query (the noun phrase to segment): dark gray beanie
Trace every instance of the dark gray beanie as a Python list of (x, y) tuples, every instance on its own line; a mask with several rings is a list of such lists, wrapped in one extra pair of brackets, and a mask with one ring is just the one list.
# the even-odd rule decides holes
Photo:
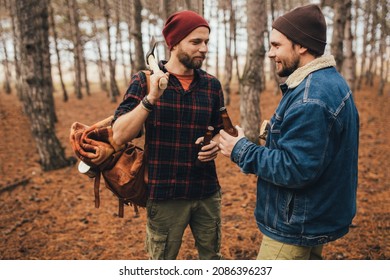
[(323, 55), (326, 44), (326, 24), (324, 16), (320, 8), (317, 5), (312, 4), (296, 8), (276, 19), (272, 25), (272, 27), (282, 33), (291, 40), (303, 46), (304, 47), (314, 51), (321, 55)]

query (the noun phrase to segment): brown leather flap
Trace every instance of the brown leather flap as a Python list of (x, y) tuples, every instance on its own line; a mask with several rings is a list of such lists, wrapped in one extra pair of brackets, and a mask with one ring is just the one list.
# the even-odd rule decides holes
[(128, 147), (123, 151), (123, 153), (112, 168), (107, 170), (103, 171), (104, 176), (110, 183), (110, 185), (114, 185), (118, 187), (126, 184), (133, 180), (140, 171), (142, 171), (143, 165), (142, 167), (143, 161), (143, 150), (130, 143)]
[(77, 157), (89, 165), (96, 167), (109, 160), (113, 153), (122, 149), (123, 149), (124, 145), (120, 146), (116, 145), (113, 139), (113, 134), (111, 126), (102, 126), (108, 124), (113, 117), (110, 117), (91, 126), (76, 122), (72, 124), (70, 134), (70, 140), (72, 148)]

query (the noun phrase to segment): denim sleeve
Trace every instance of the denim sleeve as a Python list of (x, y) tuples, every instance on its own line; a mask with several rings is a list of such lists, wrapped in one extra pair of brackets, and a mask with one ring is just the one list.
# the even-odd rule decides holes
[(317, 104), (309, 102), (291, 109), (288, 113), (285, 114), (284, 119), (279, 121), (277, 128), (271, 128), (269, 139), (268, 147), (257, 145), (244, 138), (237, 142), (231, 154), (231, 158), (240, 168), (242, 172), (255, 174), (263, 179), (276, 185), (294, 188), (300, 188), (315, 181), (321, 174), (328, 164), (329, 164), (334, 147), (334, 141), (330, 141), (330, 135), (335, 132), (332, 129), (334, 120), (324, 107)]
[(253, 144), (253, 143), (249, 141), (250, 140), (245, 137), (239, 140), (234, 147), (231, 154), (231, 159), (234, 163), (239, 164), (240, 162), (241, 157), (242, 157), (249, 145)]

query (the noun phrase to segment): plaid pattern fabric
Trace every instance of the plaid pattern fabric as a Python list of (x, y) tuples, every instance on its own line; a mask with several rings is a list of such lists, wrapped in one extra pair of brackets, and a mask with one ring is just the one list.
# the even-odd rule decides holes
[[(171, 73), (168, 86), (148, 118), (145, 125), (146, 131), (146, 142), (148, 146), (148, 169), (149, 179), (148, 184), (149, 198), (157, 200), (176, 199), (200, 199), (210, 196), (220, 189), (214, 162), (205, 164), (205, 168), (196, 167), (195, 163), (199, 149), (195, 142), (198, 137), (204, 136), (208, 126), (213, 126), (217, 134), (222, 127), (222, 123), (219, 113), (219, 108), (224, 106), (223, 95), (220, 83), (216, 78), (199, 69), (195, 70), (194, 80), (187, 91), (183, 89), (178, 79)], [(145, 74), (141, 71), (134, 75), (122, 102), (117, 109), (114, 116), (114, 121), (120, 116), (134, 109), (146, 94), (147, 88)], [(161, 61), (160, 68), (166, 71)]]

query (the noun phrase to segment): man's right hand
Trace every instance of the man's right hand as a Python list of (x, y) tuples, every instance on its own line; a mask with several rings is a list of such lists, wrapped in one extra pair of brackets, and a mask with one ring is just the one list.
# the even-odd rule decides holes
[(150, 91), (147, 96), (148, 101), (153, 105), (155, 105), (163, 93), (164, 91), (164, 89), (160, 89), (159, 86), (159, 80), (162, 78), (167, 78), (165, 79), (169, 80), (169, 73), (164, 73), (164, 72), (160, 70), (160, 71), (153, 73), (150, 77)]
[(244, 130), (240, 127), (237, 125), (235, 126), (238, 132), (238, 136), (236, 137), (232, 136), (223, 130), (220, 130), (220, 139), (219, 137), (220, 142), (219, 147), (223, 155), (230, 158), (232, 152), (234, 147), (236, 144), (240, 139), (245, 137)]

